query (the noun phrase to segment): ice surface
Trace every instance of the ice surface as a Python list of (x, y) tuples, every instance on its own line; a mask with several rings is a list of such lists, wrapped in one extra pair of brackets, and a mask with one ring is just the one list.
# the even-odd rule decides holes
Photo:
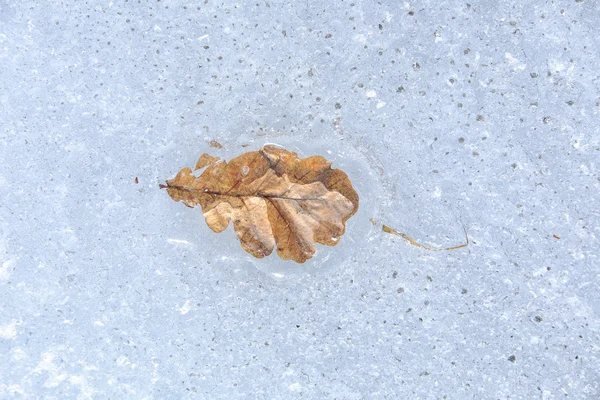
[[(600, 394), (600, 180), (600, 88), (597, 2), (587, 0), (446, 2), (350, 1), (323, 2), (31, 1), (0, 0), (0, 398), (400, 399), (405, 398), (598, 398)], [(314, 262), (303, 267), (248, 258), (230, 230), (217, 235), (207, 228), (200, 211), (175, 203), (157, 186), (206, 151), (229, 158), (269, 142), (280, 144), (308, 156), (317, 151), (348, 172), (361, 197), (361, 208), (336, 248), (320, 247)], [(450, 252), (427, 252), (374, 229), (367, 219), (372, 217), (433, 246), (452, 246), (463, 241), (463, 224), (471, 240), (470, 247)], [(208, 147), (211, 138), (223, 144), (221, 151)]]

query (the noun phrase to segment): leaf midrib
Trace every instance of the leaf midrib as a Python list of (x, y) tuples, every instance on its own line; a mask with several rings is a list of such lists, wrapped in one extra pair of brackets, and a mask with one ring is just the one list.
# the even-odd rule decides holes
[(199, 192), (199, 194), (213, 195), (227, 197), (233, 197), (237, 198), (248, 197), (256, 197), (268, 199), (274, 199), (291, 200), (298, 201), (315, 200), (323, 201), (326, 199), (320, 198), (304, 198), (306, 197), (299, 198), (282, 196), (270, 195), (266, 195), (259, 193), (241, 195), (243, 194), (229, 194), (220, 192), (208, 191), (204, 189), (189, 188), (187, 187), (175, 185), (167, 185), (167, 189), (175, 189), (183, 191), (192, 192)]

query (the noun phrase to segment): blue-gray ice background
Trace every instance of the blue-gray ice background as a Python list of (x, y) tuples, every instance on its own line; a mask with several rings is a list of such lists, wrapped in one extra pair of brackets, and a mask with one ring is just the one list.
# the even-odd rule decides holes
[[(409, 398), (598, 398), (600, 394), (600, 182), (599, 6), (596, 0), (516, 1), (296, 1), (52, 1), (0, 0), (0, 398), (394, 399)], [(175, 203), (157, 186), (208, 150), (229, 157), (269, 142), (311, 152), (312, 143), (336, 164), (348, 167), (361, 195), (361, 213), (352, 219), (338, 249), (320, 247), (314, 264), (273, 274), (281, 265), (270, 259), (263, 264), (246, 256), (231, 231), (216, 235), (207, 228), (200, 211)], [(370, 216), (436, 247), (460, 244), (466, 227), (472, 245), (452, 252), (426, 252), (371, 227)], [(223, 143), (223, 150), (209, 148), (211, 138)]]

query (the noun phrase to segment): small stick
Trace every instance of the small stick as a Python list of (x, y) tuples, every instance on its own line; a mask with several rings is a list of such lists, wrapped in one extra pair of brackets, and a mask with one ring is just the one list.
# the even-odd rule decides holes
[(419, 243), (404, 233), (398, 231), (372, 218), (370, 220), (374, 226), (382, 226), (382, 231), (386, 233), (401, 237), (410, 244), (416, 247), (422, 248), (429, 251), (447, 251), (459, 249), (465, 247), (469, 246), (469, 240), (467, 232), (465, 227), (463, 225), (463, 229), (465, 233), (465, 243), (455, 246), (450, 247), (442, 248), (433, 247)]

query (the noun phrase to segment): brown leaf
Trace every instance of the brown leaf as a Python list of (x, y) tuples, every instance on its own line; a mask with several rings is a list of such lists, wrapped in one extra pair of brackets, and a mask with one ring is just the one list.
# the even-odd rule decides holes
[(212, 164), (216, 163), (220, 158), (218, 157), (214, 157), (207, 154), (202, 154), (198, 160), (194, 169), (194, 170), (198, 170), (204, 168), (209, 165)]
[(182, 202), (189, 207), (201, 206), (208, 226), (215, 232), (222, 232), (232, 220), (234, 229), (244, 249), (255, 257), (260, 258), (270, 255), (276, 246), (277, 252), (282, 259), (303, 263), (314, 255), (316, 250), (315, 243), (334, 246), (345, 231), (345, 223), (358, 209), (359, 199), (347, 176), (343, 171), (331, 168), (331, 163), (322, 157), (316, 156), (301, 159), (294, 153), (272, 146), (266, 146), (258, 151), (245, 153), (227, 163), (216, 158), (203, 154), (196, 165), (196, 169), (206, 168), (197, 179), (190, 168), (184, 168), (171, 180), (160, 186), (166, 189), (173, 200)]

